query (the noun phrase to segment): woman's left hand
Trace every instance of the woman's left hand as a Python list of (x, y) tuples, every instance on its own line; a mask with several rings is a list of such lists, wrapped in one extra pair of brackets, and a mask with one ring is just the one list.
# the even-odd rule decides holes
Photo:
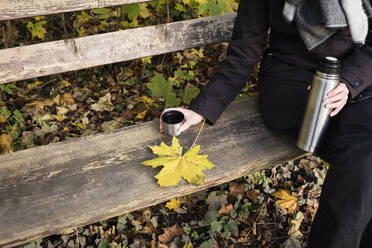
[(325, 107), (331, 109), (333, 109), (331, 113), (330, 112), (330, 116), (334, 116), (339, 113), (346, 103), (347, 103), (349, 91), (345, 84), (341, 82), (339, 82), (337, 86), (327, 94), (327, 96), (324, 100)]

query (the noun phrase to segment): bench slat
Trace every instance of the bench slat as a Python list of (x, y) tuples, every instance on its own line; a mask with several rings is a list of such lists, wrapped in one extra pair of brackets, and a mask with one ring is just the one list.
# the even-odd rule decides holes
[[(215, 168), (206, 172), (206, 183), (200, 187), (182, 183), (180, 187), (160, 188), (153, 177), (159, 171), (140, 164), (141, 162), (155, 157), (147, 146), (160, 144), (161, 139), (170, 144), (170, 138), (159, 132), (159, 119), (110, 132), (25, 150), (1, 156), (0, 165), (0, 247), (7, 247), (37, 238), (59, 232), (65, 228), (74, 227), (95, 222), (162, 202), (172, 198), (188, 194), (235, 179), (275, 164), (302, 156), (304, 152), (295, 147), (295, 141), (287, 137), (275, 136), (265, 129), (257, 111), (257, 99), (252, 97), (231, 103), (214, 126), (206, 125), (198, 141), (201, 146), (200, 154), (208, 154), (210, 160), (216, 164)], [(201, 125), (197, 125), (178, 137), (182, 146), (190, 147)]]
[(86, 0), (44, 0), (0, 0), (0, 20), (9, 20), (19, 18), (53, 14), (88, 9), (100, 8), (127, 4), (145, 2), (150, 0)]
[(218, 16), (196, 19), (127, 30), (89, 36), (78, 38), (18, 47), (0, 50), (0, 83), (4, 83), (47, 75), (75, 70), (129, 60), (171, 52), (193, 47), (206, 45), (214, 43), (227, 41), (231, 39), (232, 29), (234, 20), (236, 13)]

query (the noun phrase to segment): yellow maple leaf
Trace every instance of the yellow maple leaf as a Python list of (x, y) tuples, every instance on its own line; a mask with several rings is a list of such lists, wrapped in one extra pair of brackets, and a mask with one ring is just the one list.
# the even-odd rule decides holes
[(154, 154), (158, 155), (160, 157), (142, 162), (142, 164), (154, 167), (163, 166), (160, 172), (155, 177), (158, 181), (159, 185), (164, 187), (177, 186), (182, 177), (188, 182), (195, 184), (203, 184), (205, 175), (204, 176), (203, 170), (212, 169), (215, 165), (207, 159), (208, 155), (197, 155), (200, 149), (199, 145), (192, 148), (182, 155), (182, 147), (179, 143), (177, 138), (174, 136), (172, 140), (172, 145), (168, 146), (163, 142), (161, 142), (160, 146), (150, 146)]
[(179, 209), (180, 207), (181, 202), (180, 199), (176, 198), (171, 199), (169, 202), (167, 202), (165, 206), (169, 209), (173, 209), (175, 211)]
[(282, 209), (288, 209), (288, 213), (290, 214), (294, 214), (297, 208), (298, 204), (298, 199), (297, 197), (292, 195), (286, 190), (283, 189), (276, 192), (272, 195), (278, 198), (282, 200), (280, 200), (276, 201), (275, 205), (279, 205)]

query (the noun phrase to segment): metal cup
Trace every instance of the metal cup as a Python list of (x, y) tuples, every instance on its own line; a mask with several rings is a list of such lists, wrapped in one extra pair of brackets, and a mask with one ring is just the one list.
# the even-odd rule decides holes
[(177, 136), (181, 133), (178, 130), (184, 120), (184, 115), (182, 112), (175, 110), (171, 110), (164, 113), (163, 113), (161, 118), (163, 130), (169, 135), (172, 136)]

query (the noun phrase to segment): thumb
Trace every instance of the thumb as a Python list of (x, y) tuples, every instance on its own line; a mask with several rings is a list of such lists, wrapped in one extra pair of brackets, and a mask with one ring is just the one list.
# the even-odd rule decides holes
[(179, 128), (178, 130), (180, 133), (184, 131), (190, 127), (191, 126), (189, 121), (185, 121)]

